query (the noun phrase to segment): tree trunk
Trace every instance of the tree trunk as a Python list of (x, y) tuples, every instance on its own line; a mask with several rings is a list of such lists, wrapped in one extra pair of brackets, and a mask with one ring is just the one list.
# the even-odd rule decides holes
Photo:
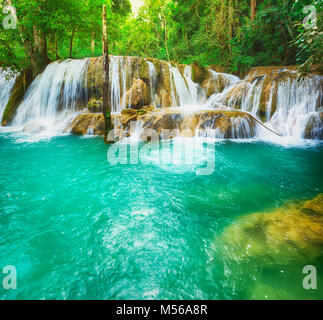
[(170, 58), (168, 48), (168, 44), (167, 39), (168, 41), (167, 32), (167, 19), (165, 16), (164, 20), (165, 28), (165, 44), (166, 52), (168, 59), (169, 62), (170, 60)]
[(109, 59), (108, 36), (107, 12), (106, 5), (103, 5), (102, 22), (103, 27), (102, 34), (102, 38), (103, 60), (103, 86), (102, 90), (103, 102), (104, 129), (104, 141), (108, 144), (107, 136), (112, 127), (111, 115), (109, 87)]
[(228, 47), (230, 55), (232, 55), (232, 46), (231, 41), (233, 37), (234, 18), (234, 9), (232, 4), (232, 0), (229, 1), (228, 12), (228, 37), (229, 35)]
[(70, 38), (69, 54), (69, 58), (72, 58), (73, 40), (74, 40), (75, 28), (73, 28), (71, 37)]
[[(257, 6), (257, 1), (255, 0), (251, 0), (251, 17), (252, 23), (255, 19)], [(254, 25), (253, 28), (254, 30)]]
[(46, 37), (34, 24), (33, 26), (33, 42), (31, 50), (31, 66), (34, 78), (44, 70), (48, 63), (49, 62), (47, 50), (47, 42)]
[(56, 60), (59, 60), (58, 47), (58, 43), (57, 36), (55, 36), (55, 52)]
[(94, 34), (92, 35), (91, 44), (91, 54), (94, 55), (95, 53), (95, 41)]
[[(30, 58), (30, 67), (32, 74), (33, 79), (37, 77), (46, 67), (49, 62), (48, 54), (47, 49), (47, 42), (46, 35), (41, 32), (34, 24), (30, 33), (26, 32), (26, 27), (19, 25), (19, 32), (26, 56)], [(12, 5), (12, 0), (7, 0), (8, 5)], [(24, 36), (26, 33), (28, 36)]]

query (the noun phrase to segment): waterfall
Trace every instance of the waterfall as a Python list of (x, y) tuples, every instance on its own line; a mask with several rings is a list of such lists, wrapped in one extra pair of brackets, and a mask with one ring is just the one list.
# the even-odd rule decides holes
[(18, 110), (13, 122), (14, 126), (26, 128), (25, 130), (34, 132), (45, 131), (51, 134), (59, 133), (63, 131), (68, 121), (72, 119), (72, 114), (86, 106), (88, 98), (86, 86), (87, 76), (87, 71), (88, 59), (82, 60), (68, 60), (55, 62), (48, 65), (44, 72), (35, 79), (28, 90)]
[(121, 108), (124, 109), (126, 106), (126, 97), (127, 85), (126, 70), (126, 66), (125, 59), (123, 59), (122, 62), (122, 70), (121, 68), (122, 79), (123, 91), (122, 104)]
[(151, 104), (153, 104), (154, 105), (156, 93), (157, 87), (158, 82), (157, 75), (154, 64), (152, 62), (148, 61), (147, 61), (149, 73), (150, 88), (151, 100)]
[(119, 65), (120, 59), (117, 57), (110, 57), (109, 78), (110, 76), (111, 82), (111, 92), (110, 90), (111, 96), (111, 112), (120, 112), (121, 106), (121, 93), (119, 75)]
[[(170, 75), (171, 81), (171, 85), (173, 86), (173, 81), (174, 83), (176, 95), (173, 93), (172, 93), (173, 101), (173, 107), (174, 105), (174, 98), (176, 102), (176, 96), (177, 96), (179, 101), (175, 103), (175, 106), (194, 105), (199, 104), (198, 97), (198, 85), (193, 82), (191, 78), (191, 70), (186, 68), (186, 73), (184, 73), (184, 78), (178, 69), (174, 67), (169, 64)], [(174, 88), (172, 87), (173, 92)]]
[(314, 75), (313, 77), (306, 77), (298, 80), (289, 78), (286, 80), (278, 84), (277, 95), (277, 109), (270, 120), (270, 124), (284, 136), (292, 136), (298, 138), (305, 138), (305, 131), (308, 124), (311, 119), (318, 119), (314, 121), (312, 130), (317, 132), (322, 126), (319, 115), (319, 109), (322, 105), (323, 99), (322, 85), (323, 77)]
[[(222, 92), (213, 94), (208, 100), (207, 105), (211, 107), (216, 107), (219, 103), (231, 108), (250, 112), (256, 117), (263, 113), (264, 118), (274, 130), (283, 136), (298, 138), (319, 138), (322, 133), (322, 120), (320, 106), (322, 106), (323, 96), (322, 85), (323, 77), (316, 75), (310, 75), (300, 79), (295, 77), (295, 72), (288, 72), (285, 80), (281, 80), (279, 75), (268, 79), (270, 87), (268, 99), (262, 102), (266, 108), (260, 112), (261, 98), (265, 88), (263, 87), (264, 83), (270, 75), (265, 75), (254, 77), (247, 76), (245, 80), (233, 83)], [(306, 135), (306, 131), (312, 132)]]
[[(192, 77), (192, 67), (190, 66), (186, 66), (184, 70), (184, 77), (185, 77), (188, 88), (189, 91), (192, 98), (193, 102), (197, 103), (196, 104), (204, 102), (205, 98), (204, 91), (202, 90), (200, 91), (199, 89), (199, 84), (193, 82)], [(203, 93), (200, 96), (200, 92)]]
[[(323, 93), (322, 89), (323, 77), (312, 74), (299, 79), (295, 70), (267, 68), (264, 75), (256, 71), (248, 75), (243, 81), (233, 75), (208, 70), (209, 74), (200, 85), (192, 80), (192, 66), (182, 66), (176, 67), (165, 61), (161, 61), (158, 67), (158, 77), (155, 65), (151, 60), (134, 57), (110, 56), (110, 64), (111, 112), (120, 113), (125, 107), (132, 107), (125, 102), (131, 101), (133, 80), (141, 77), (149, 89), (150, 104), (164, 103), (168, 106), (176, 107), (181, 114), (193, 112), (200, 110), (221, 109), (241, 110), (250, 113), (260, 121), (264, 121), (269, 128), (283, 136), (298, 138), (323, 138), (323, 115), (322, 111)], [(52, 134), (62, 133), (73, 118), (87, 105), (89, 98), (100, 99), (102, 82), (102, 61), (100, 57), (95, 59), (67, 60), (54, 62), (48, 65), (44, 72), (37, 77), (30, 86), (19, 107), (12, 123), (14, 127), (33, 132), (46, 132)], [(0, 117), (1, 119), (14, 84), (14, 78), (5, 81), (8, 72), (0, 69)], [(232, 122), (232, 127), (235, 131), (230, 134), (234, 137), (249, 136), (248, 129), (241, 118), (238, 125)], [(207, 135), (220, 137), (221, 133), (215, 131)], [(91, 88), (88, 94), (87, 87)]]
[(239, 117), (235, 118), (230, 118), (231, 126), (231, 131), (221, 131), (220, 126), (214, 129), (215, 123), (215, 119), (212, 120), (206, 127), (202, 129), (199, 127), (196, 129), (195, 136), (211, 139), (237, 139), (241, 140), (250, 138), (255, 136), (256, 131), (253, 127), (249, 119), (243, 117)]
[(252, 82), (240, 82), (235, 80), (228, 83), (228, 87), (224, 91), (220, 93), (216, 93), (208, 99), (208, 105), (213, 106), (217, 104), (221, 104), (227, 106), (231, 108), (236, 108), (240, 109), (244, 111), (252, 112), (254, 115), (257, 114), (259, 108), (261, 92), (264, 79), (262, 77), (254, 79)]
[(220, 76), (226, 80), (227, 84), (227, 86), (229, 86), (236, 83), (240, 81), (240, 78), (234, 75), (229, 74), (225, 73), (219, 73), (211, 69), (209, 69), (210, 76), (216, 79), (217, 78)]
[(2, 120), (2, 119), (5, 108), (9, 100), (10, 95), (14, 85), (16, 77), (16, 75), (11, 72), (0, 68), (0, 125)]

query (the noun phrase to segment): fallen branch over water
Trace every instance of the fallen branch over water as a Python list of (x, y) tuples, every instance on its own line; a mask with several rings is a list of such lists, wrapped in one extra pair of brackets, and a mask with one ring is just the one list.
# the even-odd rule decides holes
[(254, 116), (250, 114), (250, 115), (255, 121), (268, 130), (280, 137), (282, 137), (282, 135), (281, 135), (269, 128), (260, 121), (254, 117)]

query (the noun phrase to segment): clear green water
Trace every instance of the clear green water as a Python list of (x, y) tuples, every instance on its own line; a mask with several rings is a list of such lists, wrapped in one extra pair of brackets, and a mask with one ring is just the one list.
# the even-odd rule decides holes
[(302, 266), (295, 265), (263, 267), (260, 263), (252, 268), (242, 268), (237, 264), (227, 264), (224, 256), (214, 249), (217, 245), (215, 238), (240, 215), (269, 210), (291, 199), (309, 199), (323, 192), (323, 145), (287, 148), (263, 142), (219, 143), (214, 145), (216, 169), (211, 176), (197, 176), (193, 168), (169, 167), (165, 168), (155, 165), (109, 165), (106, 158), (107, 147), (100, 138), (83, 139), (71, 136), (59, 137), (36, 143), (17, 143), (16, 138), (9, 134), (0, 134), (0, 165), (1, 208), (0, 217), (0, 269), (6, 265), (16, 265), (18, 275), (17, 290), (7, 291), (0, 287), (0, 299), (248, 299), (251, 291), (275, 296), (283, 289), (282, 298), (322, 298), (323, 276), (323, 263), (322, 258), (315, 262), (318, 269), (318, 290), (309, 292), (302, 288)]

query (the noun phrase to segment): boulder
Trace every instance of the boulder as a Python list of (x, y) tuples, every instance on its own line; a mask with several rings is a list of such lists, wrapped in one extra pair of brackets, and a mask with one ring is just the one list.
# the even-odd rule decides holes
[(202, 86), (205, 92), (207, 98), (208, 98), (215, 93), (221, 93), (229, 84), (227, 80), (220, 74), (216, 76), (218, 77), (210, 77), (207, 79), (203, 81)]
[[(209, 111), (199, 112), (194, 114), (194, 118), (193, 123), (197, 123), (196, 124), (195, 132), (197, 130), (201, 136), (207, 134), (212, 137), (226, 139), (243, 139), (255, 137), (256, 133), (257, 124), (254, 118), (248, 113), (242, 111), (234, 110), (207, 110)], [(213, 133), (209, 131), (213, 129)]]
[(104, 133), (104, 118), (102, 113), (95, 113), (97, 114), (89, 113), (82, 113), (84, 114), (79, 114), (72, 122), (70, 125), (70, 129), (73, 134), (82, 135), (90, 134), (93, 135), (103, 135)]

